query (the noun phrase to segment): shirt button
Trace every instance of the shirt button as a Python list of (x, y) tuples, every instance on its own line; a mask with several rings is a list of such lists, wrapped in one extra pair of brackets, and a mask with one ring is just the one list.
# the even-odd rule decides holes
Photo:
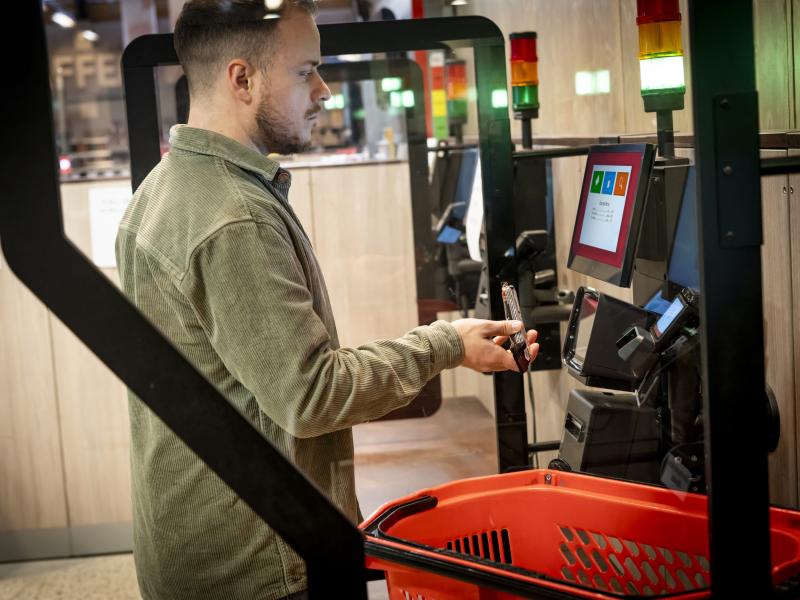
[(280, 171), (277, 175), (276, 179), (278, 183), (283, 184), (285, 184), (289, 182), (290, 178), (290, 174), (286, 171)]

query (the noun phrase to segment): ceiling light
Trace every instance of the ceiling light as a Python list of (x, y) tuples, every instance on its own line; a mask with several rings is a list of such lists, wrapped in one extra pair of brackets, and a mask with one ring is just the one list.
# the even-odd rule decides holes
[(99, 39), (99, 35), (95, 31), (89, 30), (85, 30), (81, 32), (81, 36), (86, 40), (90, 42), (97, 42)]
[(51, 18), (53, 22), (64, 28), (71, 28), (75, 26), (75, 20), (71, 16), (66, 13), (62, 11), (58, 11), (53, 14)]

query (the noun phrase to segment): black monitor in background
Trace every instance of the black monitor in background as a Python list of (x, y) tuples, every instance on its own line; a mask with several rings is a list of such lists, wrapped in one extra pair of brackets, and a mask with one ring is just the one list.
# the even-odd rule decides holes
[(479, 155), (477, 148), (447, 152), (436, 158), (434, 169), (434, 179), (432, 183), (432, 193), (438, 195), (432, 203), (434, 210), (438, 209), (440, 219), (437, 229), (437, 242), (445, 244), (452, 244), (457, 242), (465, 232), (465, 220), (473, 190)]
[(568, 267), (579, 272), (622, 287), (628, 287), (631, 281), (636, 248), (650, 176), (653, 166), (655, 153), (653, 144), (592, 145), (587, 161), (569, 256)]
[(669, 262), (667, 277), (671, 285), (680, 288), (689, 288), (699, 293), (700, 284), (699, 279), (697, 210), (696, 201), (696, 169), (693, 164), (688, 169), (682, 201)]

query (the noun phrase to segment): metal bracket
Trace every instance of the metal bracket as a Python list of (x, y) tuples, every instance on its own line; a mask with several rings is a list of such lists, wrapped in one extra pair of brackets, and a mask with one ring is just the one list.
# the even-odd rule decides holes
[(757, 92), (737, 92), (715, 96), (713, 109), (716, 158), (717, 204), (720, 243), (724, 248), (760, 246), (762, 242), (760, 179), (760, 158), (752, 149), (758, 148), (758, 137), (752, 133), (758, 131)]

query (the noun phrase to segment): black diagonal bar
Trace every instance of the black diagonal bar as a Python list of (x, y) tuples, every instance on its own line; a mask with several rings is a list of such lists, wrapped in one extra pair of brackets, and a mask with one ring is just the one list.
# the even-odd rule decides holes
[(4, 140), (14, 140), (15, 151), (5, 156), (1, 174), (3, 192), (0, 202), (0, 240), (9, 267), (91, 350), (147, 404), (185, 443), (306, 561), (310, 589), (320, 595), (333, 589), (344, 597), (366, 598), (363, 538), (351, 522), (184, 359), (116, 288), (64, 237), (51, 107), (46, 40), (40, 2), (16, 3), (17, 18), (8, 17), (6, 28), (20, 28), (26, 32), (25, 61), (15, 61), (5, 69), (25, 93), (3, 95), (7, 115), (15, 115), (4, 122)]
[(731, 0), (722, 5), (704, 0), (691, 0), (689, 8), (700, 239), (701, 305), (704, 416), (709, 512), (709, 535), (712, 590), (713, 598), (768, 598), (770, 593), (770, 546), (768, 500), (768, 479), (766, 441), (744, 451), (740, 442), (744, 433), (766, 440), (766, 428), (761, 259), (761, 212), (758, 113), (755, 78), (752, 0)]

